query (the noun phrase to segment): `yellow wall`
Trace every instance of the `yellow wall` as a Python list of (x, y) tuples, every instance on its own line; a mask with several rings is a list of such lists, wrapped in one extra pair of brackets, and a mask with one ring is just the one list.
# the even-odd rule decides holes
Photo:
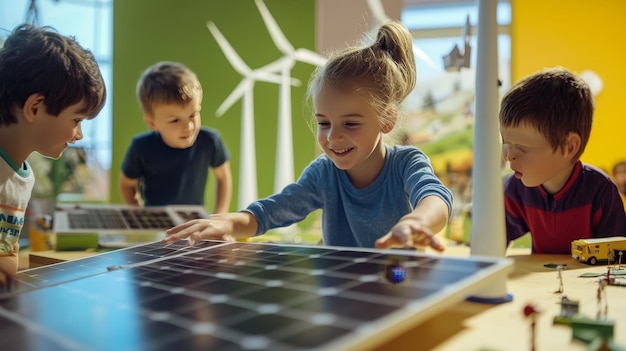
[(609, 172), (616, 161), (626, 158), (626, 0), (511, 0), (512, 6), (511, 40), (512, 44), (511, 74), (512, 82), (516, 82), (525, 76), (545, 67), (562, 66), (578, 73), (588, 69), (595, 72), (603, 79), (603, 89), (597, 98), (592, 133), (582, 160), (600, 167)]

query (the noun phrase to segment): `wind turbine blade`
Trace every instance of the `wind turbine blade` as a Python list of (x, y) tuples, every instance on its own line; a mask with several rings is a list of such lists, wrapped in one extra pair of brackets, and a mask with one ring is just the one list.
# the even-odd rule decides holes
[[(281, 76), (266, 72), (257, 70), (252, 73), (252, 78), (257, 81), (261, 81), (269, 83), (282, 84), (283, 80)], [(291, 86), (301, 86), (301, 81), (295, 78), (290, 78), (289, 81)]]
[(295, 56), (296, 60), (301, 62), (308, 63), (315, 66), (322, 66), (327, 62), (326, 58), (315, 52), (304, 48), (296, 49)]
[(438, 69), (438, 68), (432, 60), (425, 52), (420, 49), (419, 49), (414, 43), (413, 48), (414, 55), (423, 61), (431, 67), (431, 68)]
[(213, 22), (211, 21), (206, 23), (209, 30), (216, 40), (222, 51), (233, 68), (238, 72), (243, 75), (248, 74), (251, 70), (244, 62)]
[[(259, 68), (254, 71), (255, 79), (260, 80), (267, 82), (280, 84), (285, 81), (283, 81), (282, 74), (284, 74), (285, 69), (290, 69), (293, 65), (293, 60), (287, 56), (283, 56), (277, 60)], [(290, 81), (290, 85), (295, 86), (300, 86), (301, 83), (299, 79), (291, 78)], [(280, 71), (281, 75), (273, 74)]]
[(585, 70), (580, 73), (580, 77), (587, 83), (590, 89), (593, 96), (597, 96), (603, 89), (603, 82), (602, 77), (592, 70)]
[(382, 3), (382, 0), (367, 0), (367, 3), (371, 11), (374, 18), (379, 25), (389, 21), (390, 19), (386, 14), (384, 7)]
[[(293, 65), (293, 60), (287, 56), (282, 56), (282, 57), (261, 67), (256, 70), (262, 72), (269, 74), (273, 73), (282, 72), (285, 67), (291, 68)], [(278, 74), (274, 76), (279, 76)]]
[(289, 42), (266, 6), (262, 0), (255, 0), (255, 3), (263, 19), (273, 41), (279, 50), (285, 54), (291, 54), (294, 52), (294, 48)]
[(243, 96), (252, 83), (252, 80), (249, 78), (243, 78), (237, 86), (227, 97), (217, 109), (216, 114), (219, 117), (223, 116), (224, 113), (239, 99)]

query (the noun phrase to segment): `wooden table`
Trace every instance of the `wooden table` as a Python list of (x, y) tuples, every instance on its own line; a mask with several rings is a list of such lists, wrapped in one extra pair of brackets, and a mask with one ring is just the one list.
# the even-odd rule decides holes
[[(561, 296), (565, 295), (573, 300), (578, 300), (580, 304), (580, 313), (594, 319), (598, 309), (597, 300), (598, 278), (580, 278), (581, 273), (606, 273), (606, 266), (591, 266), (577, 262), (568, 255), (530, 255), (529, 249), (509, 249), (507, 256), (515, 261), (514, 270), (506, 283), (507, 289), (513, 296), (513, 301), (497, 305), (492, 305), (463, 301), (456, 306), (404, 332), (392, 340), (382, 345), (373, 345), (371, 351), (423, 350), (446, 351), (503, 351), (530, 350), (531, 338), (530, 320), (523, 315), (524, 306), (531, 303), (541, 310), (536, 322), (536, 351), (549, 350), (587, 350), (587, 344), (572, 339), (572, 330), (569, 326), (553, 324), (553, 318), (561, 313)], [(607, 286), (605, 290), (608, 303), (608, 319), (615, 321), (614, 333), (616, 342), (622, 347), (626, 347), (626, 287), (616, 286)], [(30, 253), (30, 267), (48, 264), (90, 256), (97, 253), (84, 251), (66, 252), (43, 251)], [(462, 257), (471, 255), (468, 247), (449, 247), (443, 255)], [(567, 268), (561, 271), (564, 290), (563, 294), (557, 293), (559, 286), (558, 271), (554, 268), (545, 267), (544, 264), (566, 264)]]
[(35, 268), (43, 266), (62, 262), (69, 261), (92, 256), (97, 254), (100, 252), (93, 250), (69, 251), (57, 251), (51, 250), (49, 251), (40, 251), (30, 252), (28, 256), (28, 268)]
[[(580, 313), (591, 318), (596, 318), (598, 302), (596, 297), (598, 289), (598, 278), (580, 278), (581, 273), (606, 273), (607, 266), (591, 266), (577, 262), (568, 255), (530, 255), (528, 250), (509, 249), (507, 256), (515, 260), (515, 267), (507, 282), (507, 289), (514, 299), (510, 302), (497, 305), (476, 303), (465, 301), (450, 309), (405, 332), (390, 342), (372, 349), (378, 351), (404, 350), (471, 351), (486, 350), (499, 351), (531, 350), (531, 324), (529, 319), (524, 316), (523, 310), (525, 305), (531, 303), (541, 311), (536, 320), (536, 350), (574, 350), (587, 350), (588, 345), (572, 338), (572, 330), (569, 326), (553, 323), (553, 318), (561, 313), (561, 296), (565, 295), (572, 300), (578, 300), (580, 304)], [(605, 290), (608, 303), (608, 319), (615, 321), (614, 338), (619, 346), (626, 349), (626, 287), (618, 286), (607, 286)], [(562, 270), (563, 294), (556, 293), (559, 287), (558, 270), (543, 266), (550, 263), (567, 265), (566, 269)], [(469, 255), (469, 248), (450, 248), (443, 254), (457, 256)]]

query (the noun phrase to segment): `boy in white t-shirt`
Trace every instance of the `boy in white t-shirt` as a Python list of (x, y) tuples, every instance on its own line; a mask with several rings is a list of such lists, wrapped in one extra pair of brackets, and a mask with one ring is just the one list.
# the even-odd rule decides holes
[(23, 24), (13, 30), (0, 48), (0, 287), (6, 285), (17, 272), (19, 246), (17, 241), (25, 220), (25, 214), (34, 182), (34, 174), (26, 160), (33, 151), (56, 160), (69, 145), (82, 138), (81, 121), (95, 117), (104, 106), (106, 95), (106, 89), (100, 70), (93, 54), (79, 45), (74, 38), (62, 35), (50, 27), (39, 27)]

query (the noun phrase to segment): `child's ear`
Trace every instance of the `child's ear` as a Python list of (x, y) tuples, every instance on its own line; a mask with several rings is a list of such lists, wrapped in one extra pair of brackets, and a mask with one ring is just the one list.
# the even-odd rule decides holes
[(34, 122), (36, 118), (37, 113), (45, 112), (46, 108), (44, 104), (44, 96), (40, 94), (31, 94), (26, 100), (23, 106), (22, 111), (24, 118), (29, 122)]
[(386, 134), (392, 131), (396, 124), (398, 119), (398, 109), (396, 108), (392, 108), (388, 113), (388, 118), (384, 121), (382, 126), (381, 127), (381, 131), (385, 134)]
[(582, 141), (581, 143), (581, 138), (579, 134), (572, 132), (570, 132), (567, 138), (566, 143), (567, 152), (568, 154), (573, 156), (573, 155), (577, 154), (581, 147)]
[(152, 116), (148, 115), (144, 115), (144, 122), (149, 126), (150, 130), (155, 131), (158, 129), (154, 123), (154, 119)]

